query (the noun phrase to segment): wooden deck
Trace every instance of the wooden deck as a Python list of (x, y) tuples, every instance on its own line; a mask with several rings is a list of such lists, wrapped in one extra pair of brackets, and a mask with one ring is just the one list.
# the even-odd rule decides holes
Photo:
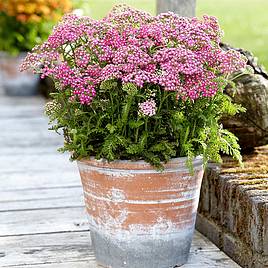
[[(39, 268), (95, 268), (94, 254), (90, 245), (89, 228), (87, 224), (86, 215), (83, 203), (82, 192), (79, 175), (75, 163), (68, 162), (68, 155), (62, 155), (56, 152), (56, 148), (61, 145), (61, 137), (47, 130), (47, 120), (43, 115), (43, 107), (44, 101), (41, 97), (25, 98), (9, 98), (0, 95), (0, 217), (0, 267)], [(194, 238), (189, 263), (182, 267), (187, 268), (201, 267), (206, 268), (231, 268), (240, 267), (201, 234), (196, 232)]]

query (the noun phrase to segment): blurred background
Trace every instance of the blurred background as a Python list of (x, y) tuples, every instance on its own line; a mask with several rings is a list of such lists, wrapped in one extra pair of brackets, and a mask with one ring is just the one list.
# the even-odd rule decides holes
[[(223, 40), (235, 47), (240, 47), (251, 51), (259, 58), (259, 62), (265, 66), (268, 70), (268, 18), (267, 14), (268, 8), (268, 0), (222, 0), (218, 1), (214, 0), (196, 0), (196, 13), (198, 17), (202, 16), (204, 14), (213, 15), (217, 17), (225, 34)], [(88, 15), (96, 19), (103, 17), (111, 9), (113, 5), (120, 3), (125, 3), (134, 7), (145, 10), (153, 14), (156, 14), (156, 0), (127, 0), (123, 1), (109, 0), (76, 0), (72, 2), (84, 11), (84, 14)]]
[[(33, 45), (42, 41), (52, 29), (52, 25), (65, 13), (75, 9), (81, 14), (88, 15), (96, 19), (103, 17), (115, 4), (124, 3), (140, 9), (142, 9), (154, 14), (156, 13), (156, 0), (127, 0), (123, 1), (111, 0), (0, 0), (0, 11), (2, 11), (0, 17), (0, 51), (6, 51), (13, 54), (23, 51), (29, 50)], [(225, 33), (224, 41), (235, 47), (241, 47), (251, 51), (259, 58), (259, 62), (268, 69), (268, 50), (267, 46), (268, 40), (268, 21), (267, 16), (268, 4), (268, 0), (223, 0), (219, 1), (211, 0), (197, 0), (197, 8), (196, 13), (199, 18), (202, 14), (215, 15), (219, 19), (221, 26)]]

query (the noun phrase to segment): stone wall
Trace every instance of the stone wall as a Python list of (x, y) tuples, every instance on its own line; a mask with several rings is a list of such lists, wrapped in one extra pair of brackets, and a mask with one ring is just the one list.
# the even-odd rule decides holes
[(268, 146), (265, 146), (257, 148), (254, 153), (244, 157), (245, 164), (245, 168), (235, 167), (235, 163), (226, 157), (220, 169), (219, 165), (210, 164), (203, 179), (199, 208), (196, 226), (198, 230), (209, 238), (213, 242), (243, 267), (248, 267), (261, 268), (268, 267)]

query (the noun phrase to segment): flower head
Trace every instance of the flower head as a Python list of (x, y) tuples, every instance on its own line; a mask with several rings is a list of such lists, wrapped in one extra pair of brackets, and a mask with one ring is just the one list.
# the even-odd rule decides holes
[[(156, 16), (124, 6), (117, 6), (106, 17), (99, 21), (94, 20), (88, 17), (79, 17), (73, 14), (65, 16), (44, 44), (34, 49), (33, 53), (26, 58), (23, 64), (23, 69), (32, 68), (36, 71), (41, 73), (42, 77), (50, 76), (59, 81), (63, 89), (71, 89), (72, 101), (75, 95), (82, 104), (89, 104), (97, 93), (101, 82), (110, 79), (117, 79), (123, 84), (132, 83), (141, 89), (151, 85), (158, 85), (164, 90), (177, 92), (177, 98), (194, 100), (202, 97), (210, 98), (223, 86), (218, 77), (222, 77), (245, 66), (245, 61), (239, 53), (232, 51), (223, 51), (219, 45), (222, 33), (215, 17), (205, 16), (201, 19), (193, 18), (183, 18), (171, 12)], [(149, 99), (148, 104), (152, 105), (154, 101)]]
[(139, 103), (139, 114), (145, 116), (152, 116), (156, 114), (156, 104), (154, 99), (151, 99), (147, 100), (145, 102)]

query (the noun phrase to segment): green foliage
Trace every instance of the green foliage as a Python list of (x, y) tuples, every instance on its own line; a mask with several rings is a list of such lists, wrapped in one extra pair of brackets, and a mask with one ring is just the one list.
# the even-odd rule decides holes
[[(213, 98), (201, 98), (195, 101), (176, 99), (176, 92), (163, 91), (159, 86), (150, 86), (139, 89), (133, 84), (122, 85), (120, 81), (113, 79), (101, 83), (98, 93), (90, 105), (82, 105), (77, 102), (69, 102), (70, 92), (60, 90), (52, 95), (53, 104), (49, 105), (46, 112), (52, 123), (51, 129), (64, 134), (65, 143), (61, 151), (70, 151), (73, 159), (93, 156), (97, 158), (104, 158), (110, 161), (118, 159), (130, 159), (137, 160), (142, 159), (161, 169), (163, 162), (167, 162), (170, 158), (188, 156), (188, 167), (192, 170), (192, 159), (198, 155), (203, 155), (205, 165), (210, 160), (221, 162), (220, 153), (229, 154), (242, 163), (238, 141), (232, 133), (222, 128), (220, 120), (223, 116), (232, 115), (245, 110), (239, 105), (233, 104), (230, 98), (220, 90)], [(138, 104), (143, 101), (147, 92), (154, 92), (157, 100), (157, 111), (155, 116), (141, 116), (138, 112)]]
[(30, 51), (36, 44), (40, 44), (44, 40), (45, 40), (52, 29), (53, 25), (51, 22), (47, 22), (43, 21), (39, 22), (31, 22), (23, 23), (15, 19), (15, 17), (9, 16), (3, 12), (0, 12), (0, 51), (5, 51), (11, 54), (15, 55), (21, 52)]

